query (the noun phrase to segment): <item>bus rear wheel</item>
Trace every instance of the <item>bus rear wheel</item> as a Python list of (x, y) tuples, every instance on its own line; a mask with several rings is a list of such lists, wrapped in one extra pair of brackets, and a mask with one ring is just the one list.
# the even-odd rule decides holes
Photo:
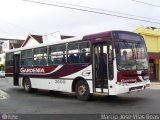
[(91, 96), (88, 85), (86, 82), (81, 80), (82, 81), (78, 81), (76, 85), (76, 95), (79, 100), (85, 101), (89, 100), (89, 99)]
[(30, 82), (29, 78), (25, 78), (23, 82), (25, 83), (23, 83), (24, 89), (27, 93), (29, 93), (33, 92), (33, 90), (31, 86), (31, 82)]

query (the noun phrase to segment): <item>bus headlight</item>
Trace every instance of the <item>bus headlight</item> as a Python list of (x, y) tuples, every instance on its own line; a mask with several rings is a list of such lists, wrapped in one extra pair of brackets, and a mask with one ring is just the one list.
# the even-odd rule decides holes
[(150, 87), (150, 84), (146, 84), (145, 87), (148, 88)]
[(143, 76), (144, 81), (145, 80), (149, 80), (149, 76)]

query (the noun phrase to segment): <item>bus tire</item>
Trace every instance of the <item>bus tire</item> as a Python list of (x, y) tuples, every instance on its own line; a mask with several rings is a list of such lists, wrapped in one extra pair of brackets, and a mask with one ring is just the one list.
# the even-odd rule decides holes
[(29, 78), (25, 78), (23, 82), (25, 83), (23, 83), (24, 87), (24, 90), (28, 93), (34, 92), (33, 91), (33, 90), (31, 86), (31, 82), (30, 82)]
[(80, 80), (82, 81), (78, 81), (76, 85), (76, 95), (79, 100), (86, 101), (90, 99), (91, 95), (90, 93), (88, 84), (84, 81)]

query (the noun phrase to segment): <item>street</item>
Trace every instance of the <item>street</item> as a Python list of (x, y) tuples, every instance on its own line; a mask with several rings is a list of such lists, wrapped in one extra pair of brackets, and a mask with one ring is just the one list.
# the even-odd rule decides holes
[(101, 113), (108, 114), (118, 114), (116, 113), (123, 114), (136, 114), (155, 113), (153, 114), (159, 113), (160, 107), (159, 100), (160, 102), (160, 89), (152, 89), (152, 88), (141, 92), (137, 92), (129, 94), (125, 94), (119, 95), (116, 97), (111, 98), (103, 95), (94, 95), (91, 101), (80, 101), (76, 98), (74, 94), (62, 93), (54, 95), (53, 93), (51, 94), (50, 95), (48, 91), (44, 91), (40, 90), (38, 92), (30, 94), (24, 92), (23, 88), (21, 87), (16, 87), (8, 85), (8, 84), (4, 79), (0, 79), (0, 88), (1, 92), (5, 92), (7, 97), (3, 99), (1, 95), (0, 99), (0, 113), (4, 113), (6, 114), (10, 113), (15, 114), (103, 114)]

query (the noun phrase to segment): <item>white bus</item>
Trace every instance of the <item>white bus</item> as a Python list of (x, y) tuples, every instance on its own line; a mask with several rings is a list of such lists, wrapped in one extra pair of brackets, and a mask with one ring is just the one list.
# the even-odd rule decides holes
[[(66, 39), (51, 43), (45, 44), (41, 44), (37, 46), (29, 47), (24, 47), (6, 52), (6, 69), (5, 67), (6, 78), (16, 86), (24, 86), (24, 90), (27, 92), (31, 92), (35, 89), (41, 89), (57, 91), (71, 92), (75, 92), (78, 99), (83, 100), (88, 100), (92, 94), (97, 93), (103, 93), (109, 95), (114, 95), (136, 91), (144, 90), (150, 86), (149, 74), (148, 59), (145, 43), (143, 37), (138, 34), (126, 31), (108, 31), (106, 32), (98, 33), (84, 36), (80, 37), (75, 37)], [(127, 59), (122, 61), (122, 57), (125, 50)]]

